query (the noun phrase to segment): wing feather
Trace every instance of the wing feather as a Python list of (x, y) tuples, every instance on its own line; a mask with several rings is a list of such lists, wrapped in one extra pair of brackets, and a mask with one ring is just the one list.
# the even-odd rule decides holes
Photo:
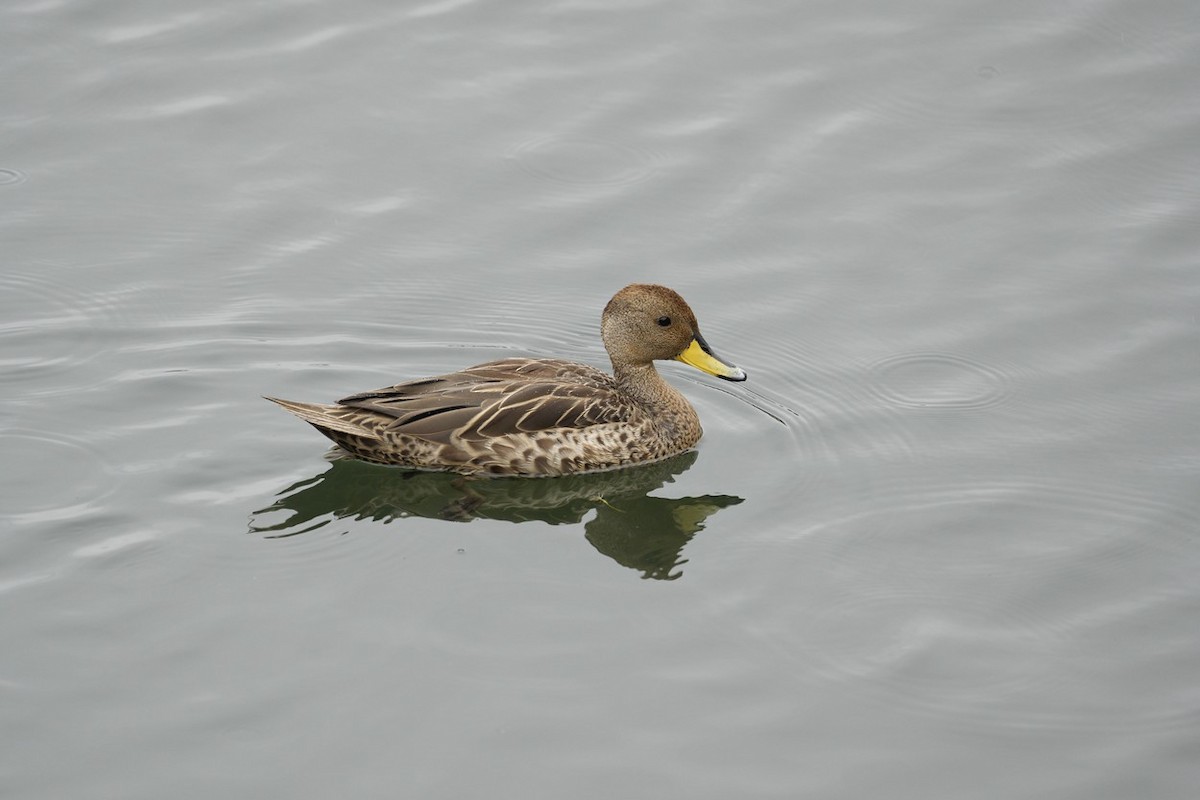
[(552, 359), (506, 359), (472, 367), (456, 373), (413, 381), (345, 397), (337, 404), (390, 418), (388, 429), (444, 444), (456, 437), (466, 440), (492, 439), (518, 433), (534, 433), (561, 428), (582, 428), (599, 424), (629, 421), (640, 415), (640, 410), (622, 395), (610, 375), (584, 365)]

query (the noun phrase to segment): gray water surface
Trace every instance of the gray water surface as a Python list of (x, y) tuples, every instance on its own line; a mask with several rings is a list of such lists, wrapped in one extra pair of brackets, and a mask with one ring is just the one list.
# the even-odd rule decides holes
[[(1200, 782), (1200, 369), (1200, 93), (1200, 6), (1187, 2), (542, 2), (30, 2), (0, 8), (0, 794), (16, 798), (308, 797), (731, 798), (862, 797), (1191, 798)], [(259, 396), (319, 401), (513, 354), (566, 357), (605, 367), (598, 315), (612, 293), (631, 280), (669, 284), (690, 300), (710, 344), (751, 376), (734, 386), (671, 363), (661, 369), (695, 404), (707, 432), (697, 452), (648, 469), (568, 481), (496, 482), (477, 487), (326, 457), (327, 441)]]

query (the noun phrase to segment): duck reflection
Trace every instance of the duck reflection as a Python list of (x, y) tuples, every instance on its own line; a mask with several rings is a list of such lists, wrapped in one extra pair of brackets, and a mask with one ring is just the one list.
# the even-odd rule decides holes
[[(717, 510), (744, 502), (740, 497), (721, 495), (675, 498), (648, 496), (691, 467), (698, 453), (691, 451), (657, 463), (609, 472), (543, 479), (494, 479), (472, 480), (446, 473), (405, 472), (348, 458), (333, 460), (328, 471), (285, 488), (273, 504), (255, 512), (250, 531), (272, 538), (290, 537), (322, 528), (336, 518), (371, 519), (386, 523), (398, 518), (417, 517), (464, 522), (481, 518), (519, 522), (536, 519), (552, 524), (577, 524), (592, 510), (596, 514), (585, 526), (585, 537), (598, 551), (624, 566), (641, 571), (645, 578), (672, 580), (681, 576), (681, 550)], [(269, 522), (280, 513), (288, 514), (284, 520)]]

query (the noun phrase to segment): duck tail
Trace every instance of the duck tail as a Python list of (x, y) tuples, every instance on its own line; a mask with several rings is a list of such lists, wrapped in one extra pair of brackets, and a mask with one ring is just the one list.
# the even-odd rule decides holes
[(311, 424), (323, 433), (337, 440), (333, 433), (338, 433), (371, 439), (375, 438), (372, 431), (342, 416), (339, 412), (346, 410), (339, 406), (296, 402), (268, 396), (263, 398), (279, 405), (296, 416)]

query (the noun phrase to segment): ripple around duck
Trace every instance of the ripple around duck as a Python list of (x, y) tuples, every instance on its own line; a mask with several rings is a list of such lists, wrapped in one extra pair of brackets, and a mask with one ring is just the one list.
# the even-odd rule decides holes
[(0, 485), (0, 518), (21, 522), (37, 522), (70, 519), (86, 512), (92, 503), (110, 493), (115, 486), (115, 471), (94, 448), (76, 439), (36, 432), (10, 431), (0, 435), (0, 448), (4, 454), (9, 473)]
[(658, 158), (650, 151), (603, 139), (577, 136), (554, 136), (529, 141), (517, 147), (510, 155), (518, 167), (534, 177), (567, 184), (596, 185), (620, 185), (638, 182), (650, 176), (657, 169)]
[[(745, 384), (729, 385), (695, 377), (688, 373), (666, 375), (668, 381), (679, 388), (697, 411), (705, 432), (700, 444), (702, 465), (715, 458), (728, 465), (722, 470), (724, 478), (750, 479), (760, 490), (774, 485), (773, 495), (784, 495), (803, 490), (815, 481), (820, 473), (807, 467), (799, 455), (817, 445), (806, 444), (820, 439), (820, 420), (804, 410), (789, 407), (785, 401), (764, 390), (755, 391)], [(730, 470), (728, 462), (743, 459), (739, 468)], [(776, 510), (763, 509), (764, 513), (775, 514)]]
[[(773, 368), (751, 370), (748, 382), (732, 385), (692, 376), (691, 370), (669, 378), (678, 385), (680, 378), (698, 385), (683, 392), (698, 409), (706, 432), (701, 447), (708, 447), (720, 435), (732, 449), (721, 457), (741, 462), (738, 468), (729, 473), (749, 482), (773, 501), (743, 509), (742, 514), (761, 515), (762, 530), (775, 530), (790, 540), (796, 533), (795, 526), (778, 526), (780, 508), (803, 509), (802, 519), (851, 492), (857, 500), (872, 495), (870, 471), (861, 468), (862, 463), (909, 463), (916, 452), (912, 432), (900, 410), (878, 404), (855, 380), (856, 373), (812, 364), (796, 366), (800, 357), (792, 356), (780, 361), (769, 354), (759, 354), (766, 363), (795, 365), (795, 372), (785, 376), (770, 373)], [(713, 391), (732, 397), (736, 402), (711, 402)], [(798, 373), (804, 376), (804, 383), (790, 383)], [(723, 428), (737, 435), (720, 433)]]
[(365, 523), (365, 518), (339, 518), (333, 514), (329, 514), (294, 532), (298, 535), (275, 538), (264, 537), (248, 546), (260, 551), (251, 558), (227, 566), (232, 569), (251, 568), (278, 574), (300, 574), (309, 569), (327, 570), (348, 569), (366, 574), (377, 575), (403, 571), (399, 565), (412, 549), (414, 538), (402, 541), (373, 525)]
[(766, 362), (791, 365), (787, 376), (764, 376), (762, 388), (757, 385), (747, 387), (746, 394), (764, 402), (780, 416), (798, 421), (803, 453), (836, 459), (852, 454), (859, 459), (866, 451), (883, 458), (907, 458), (913, 452), (913, 442), (900, 411), (889, 407), (880, 407), (869, 387), (864, 387), (857, 372), (810, 361), (800, 354), (778, 352), (772, 353), (769, 349), (758, 355)]
[[(421, 531), (418, 527), (404, 527), (404, 536), (398, 538), (385, 524), (406, 516), (390, 504), (388, 491), (383, 492), (376, 498), (367, 497), (358, 505), (322, 507), (323, 482), (332, 474), (327, 471), (295, 482), (276, 494), (271, 504), (257, 510), (250, 517), (247, 532), (269, 556), (251, 559), (258, 570), (267, 559), (275, 571), (291, 573), (309, 568), (325, 569), (339, 564), (371, 574), (389, 574), (403, 571), (402, 563), (416, 548), (430, 549), (447, 557), (454, 555), (454, 548), (437, 537), (432, 539), (420, 535)], [(403, 491), (406, 473), (399, 468), (354, 464), (382, 480), (399, 482), (393, 492)], [(297, 514), (297, 510), (288, 506), (287, 499), (298, 497), (305, 510), (316, 511), (293, 526), (289, 523)], [(319, 500), (304, 500), (305, 493), (315, 491)], [(328, 458), (337, 458), (331, 449)], [(278, 531), (271, 530), (272, 526), (281, 526)]]
[(964, 357), (941, 353), (914, 353), (894, 356), (875, 363), (870, 368), (870, 388), (877, 396), (890, 403), (904, 408), (925, 409), (954, 409), (969, 410), (982, 409), (1005, 402), (1012, 394), (1012, 378), (1006, 371)]

